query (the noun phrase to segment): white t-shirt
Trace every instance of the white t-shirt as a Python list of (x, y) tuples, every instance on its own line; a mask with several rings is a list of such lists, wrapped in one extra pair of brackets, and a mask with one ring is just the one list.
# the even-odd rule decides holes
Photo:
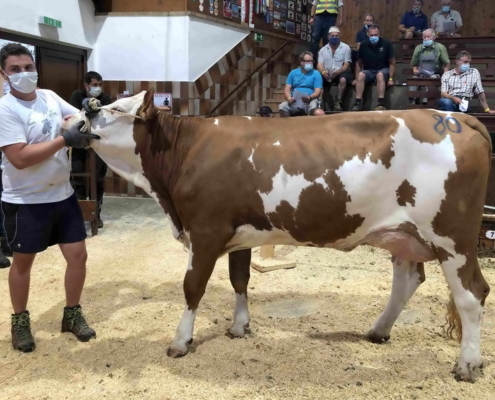
[[(0, 99), (0, 148), (17, 143), (35, 144), (52, 140), (59, 136), (61, 132), (60, 126), (64, 116), (73, 114), (79, 111), (66, 102), (50, 90), (36, 90), (37, 98), (32, 101), (25, 101), (18, 99), (11, 94), (6, 95)], [(64, 147), (52, 156), (39, 164), (20, 170), (14, 167), (2, 152), (3, 189), (2, 200), (6, 202), (20, 204), (35, 204), (56, 202), (64, 200), (71, 196), (73, 192), (70, 182), (70, 167), (66, 148)]]

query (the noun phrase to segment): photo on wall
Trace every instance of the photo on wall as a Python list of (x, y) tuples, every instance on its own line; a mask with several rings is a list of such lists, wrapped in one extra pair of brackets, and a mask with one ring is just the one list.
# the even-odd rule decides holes
[(291, 21), (286, 21), (286, 32), (290, 34), (294, 34), (295, 32), (295, 23)]
[(288, 11), (287, 16), (288, 19), (294, 20), (294, 11)]
[(288, 9), (294, 11), (295, 7), (294, 1), (289, 1), (288, 4)]

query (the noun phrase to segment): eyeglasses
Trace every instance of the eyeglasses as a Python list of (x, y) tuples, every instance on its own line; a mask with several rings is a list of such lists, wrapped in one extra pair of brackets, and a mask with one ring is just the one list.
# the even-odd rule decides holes
[(313, 60), (302, 60), (302, 62), (307, 63), (313, 63)]

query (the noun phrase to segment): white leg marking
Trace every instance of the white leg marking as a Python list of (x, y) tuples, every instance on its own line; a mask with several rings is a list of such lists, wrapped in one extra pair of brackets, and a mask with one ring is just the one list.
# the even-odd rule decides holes
[(417, 263), (406, 260), (400, 260), (396, 258), (393, 264), (393, 279), (391, 295), (386, 307), (378, 318), (369, 334), (372, 339), (389, 339), (391, 330), (396, 320), (404, 308), (408, 301), (422, 282), (421, 277), (417, 269)]
[(455, 373), (461, 377), (461, 379), (471, 381), (475, 379), (475, 369), (481, 366), (480, 342), (481, 326), (483, 310), (480, 300), (475, 297), (472, 292), (464, 288), (458, 274), (458, 269), (464, 265), (465, 261), (465, 256), (458, 256), (451, 257), (446, 261), (442, 262), (442, 267), (454, 299), (462, 324), (462, 336), (460, 357), (455, 369)]
[(240, 294), (236, 293), (236, 301), (234, 315), (234, 320), (232, 325), (229, 330), (231, 334), (235, 336), (240, 338), (244, 337), (246, 332), (246, 328), (249, 323), (249, 314), (247, 298), (246, 294)]
[(188, 264), (187, 271), (191, 271), (193, 269), (192, 262), (193, 258), (193, 254), (192, 243), (190, 243), (189, 248), (189, 259)]
[(186, 306), (179, 324), (176, 331), (176, 334), (171, 344), (170, 349), (171, 352), (174, 352), (180, 355), (185, 355), (187, 352), (187, 345), (189, 341), (193, 338), (194, 324), (197, 310), (191, 310)]

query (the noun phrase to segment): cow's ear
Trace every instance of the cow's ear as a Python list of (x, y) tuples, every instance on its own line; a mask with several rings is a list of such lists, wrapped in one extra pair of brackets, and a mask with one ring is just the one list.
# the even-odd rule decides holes
[(142, 118), (148, 119), (154, 116), (157, 112), (158, 111), (154, 104), (154, 96), (155, 90), (156, 89), (152, 88), (146, 92), (142, 105), (140, 112)]

